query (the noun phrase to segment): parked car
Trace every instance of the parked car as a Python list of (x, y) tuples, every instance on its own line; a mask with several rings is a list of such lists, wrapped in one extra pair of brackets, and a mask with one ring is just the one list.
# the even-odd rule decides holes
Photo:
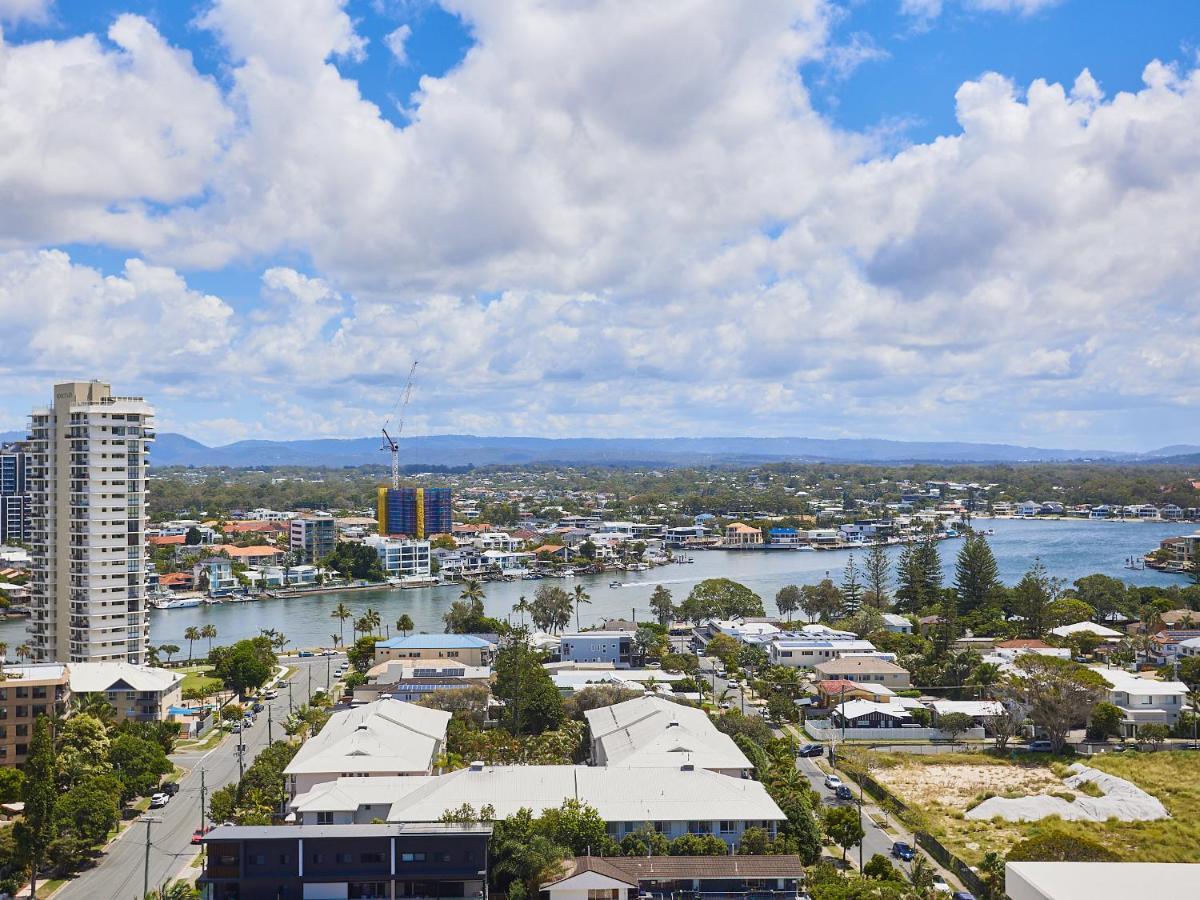
[(824, 746), (815, 744), (806, 744), (797, 750), (797, 756), (802, 757), (823, 757), (825, 752)]
[(315, 655), (313, 651), (309, 650), (300, 650), (298, 653), (298, 657), (305, 658), (312, 657)]
[(932, 889), (936, 893), (952, 894), (952, 890), (943, 877), (939, 874), (935, 873), (933, 877)]
[(1030, 742), (1027, 746), (1028, 752), (1052, 752), (1052, 743), (1048, 740), (1035, 740)]
[(336, 656), (338, 651), (331, 649), (323, 649), (320, 654), (322, 657)]
[(727, 686), (731, 688), (740, 688), (741, 686), (740, 681), (736, 679), (729, 679), (727, 682)]
[(728, 710), (733, 708), (734, 704), (731, 701), (728, 700), (721, 702), (720, 707), (722, 709)]
[(263, 703), (259, 702), (255, 702), (252, 707), (253, 712), (258, 713), (264, 710), (265, 707)]
[(273, 700), (279, 697), (279, 691), (276, 689), (270, 689), (264, 692), (263, 697), (267, 700)]
[(178, 793), (179, 789), (178, 783), (174, 782), (164, 782), (160, 788), (162, 792), (167, 794), (172, 797)]
[(957, 891), (952, 894), (952, 900), (976, 900), (975, 896), (970, 891)]
[(905, 861), (912, 861), (915, 855), (914, 849), (908, 844), (904, 842), (896, 842), (892, 845), (891, 852), (892, 857)]
[(824, 781), (824, 786), (832, 791), (844, 785), (839, 776), (831, 774), (825, 776)]
[(162, 808), (166, 806), (170, 800), (170, 795), (164, 792), (159, 792), (152, 795), (149, 805), (149, 808), (154, 809)]
[(243, 727), (241, 720), (233, 724), (231, 728), (231, 732), (235, 734), (241, 734)]
[(190, 843), (193, 845), (197, 845), (201, 843), (203, 838), (207, 832), (211, 830), (211, 827), (206, 829), (197, 829), (193, 831)]
[(847, 785), (843, 784), (835, 788), (835, 797), (839, 800), (853, 800), (853, 795), (851, 790)]

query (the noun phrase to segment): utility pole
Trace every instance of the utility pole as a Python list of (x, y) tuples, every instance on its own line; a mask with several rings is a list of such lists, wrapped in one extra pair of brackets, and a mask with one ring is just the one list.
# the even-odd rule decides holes
[(272, 736), (272, 708), (268, 702), (267, 708), (268, 716), (268, 744), (273, 743)]
[(311, 665), (307, 667), (308, 685), (308, 699), (310, 703), (313, 694), (312, 687), (312, 669)]
[(326, 694), (332, 698), (332, 694), (331, 687), (332, 689), (331, 674), (331, 657), (326, 656), (326, 666), (327, 670), (326, 675)]
[(293, 711), (293, 702), (292, 685), (292, 681), (289, 680), (287, 683), (289, 696), (288, 700), (289, 706), (289, 716)]
[(239, 769), (239, 784), (244, 775), (244, 758), (245, 746), (242, 738), (243, 732), (239, 732), (239, 742), (236, 749), (236, 754), (238, 759)]
[(206, 825), (206, 795), (205, 772), (201, 767), (200, 772), (200, 797), (201, 801), (200, 806), (200, 811), (201, 819), (200, 826), (202, 833), (205, 829)]
[(156, 817), (145, 816), (142, 820), (146, 824), (143, 881), (143, 897), (149, 893), (149, 872), (151, 841), (151, 826), (154, 823), (163, 821)]

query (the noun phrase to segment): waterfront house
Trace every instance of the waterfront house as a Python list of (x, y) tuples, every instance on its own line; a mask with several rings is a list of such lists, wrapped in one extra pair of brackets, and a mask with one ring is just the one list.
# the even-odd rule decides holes
[(375, 643), (374, 663), (378, 664), (389, 660), (404, 659), (452, 660), (469, 666), (480, 666), (491, 665), (497, 648), (496, 642), (475, 635), (457, 634), (411, 634), (407, 636), (395, 637)]
[(429, 541), (396, 538), (377, 535), (373, 535), (364, 540), (365, 544), (375, 550), (383, 570), (389, 577), (400, 578), (427, 579), (431, 577), (431, 545)]
[(723, 545), (729, 547), (741, 547), (758, 546), (763, 544), (763, 536), (761, 530), (740, 522), (735, 522), (725, 527)]
[(222, 596), (230, 593), (238, 587), (238, 581), (233, 572), (233, 565), (231, 560), (224, 556), (211, 556), (198, 561), (193, 564), (192, 574), (194, 582), (202, 588), (207, 590), (210, 596)]
[(618, 668), (628, 668), (632, 665), (633, 651), (633, 636), (627, 631), (617, 631), (597, 630), (563, 634), (560, 643), (560, 659), (565, 662), (588, 663), (609, 663)]
[(248, 566), (267, 566), (279, 563), (285, 554), (283, 550), (267, 545), (258, 545), (246, 547), (241, 547), (230, 545), (215, 545), (212, 549), (224, 554), (232, 560)]
[(1042, 510), (1041, 504), (1031, 500), (1026, 500), (1016, 504), (1014, 510), (1015, 515), (1019, 517), (1033, 517), (1038, 515)]
[(806, 539), (798, 529), (790, 527), (775, 527), (769, 529), (768, 533), (769, 543), (773, 545), (797, 547), (807, 543)]

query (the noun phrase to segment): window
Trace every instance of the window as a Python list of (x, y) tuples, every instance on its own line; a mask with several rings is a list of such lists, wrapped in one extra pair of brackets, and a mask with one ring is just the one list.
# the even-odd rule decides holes
[(360, 859), (363, 864), (379, 863), (383, 863), (383, 854), (380, 852), (368, 852), (361, 854)]
[(736, 826), (735, 822), (727, 820), (722, 820), (719, 824), (720, 832), (723, 834), (730, 834), (736, 832)]
[(335, 861), (340, 864), (353, 864), (353, 854), (344, 852), (335, 854)]
[(620, 889), (614, 888), (606, 889), (589, 889), (587, 893), (589, 900), (620, 900)]
[(318, 865), (323, 863), (325, 858), (323, 853), (312, 853), (310, 859), (312, 864)]
[(435, 852), (435, 860), (440, 863), (447, 863), (451, 862), (451, 853), (444, 851)]
[(266, 859), (265, 854), (248, 854), (248, 864), (261, 866), (266, 864)]
[(401, 862), (426, 862), (426, 853), (422, 852), (406, 852), (401, 854)]
[(334, 824), (333, 819), (333, 813), (328, 811), (317, 812), (317, 825), (330, 825)]

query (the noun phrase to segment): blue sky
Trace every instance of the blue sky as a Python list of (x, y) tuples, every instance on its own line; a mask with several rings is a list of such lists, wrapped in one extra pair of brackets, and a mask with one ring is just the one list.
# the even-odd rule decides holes
[(0, 308), (20, 349), (1, 363), (0, 431), (16, 427), (57, 377), (101, 377), (156, 400), (163, 428), (208, 440), (373, 433), (414, 358), (422, 360), (412, 426), (423, 431), (563, 435), (796, 434), (978, 440), (1127, 449), (1194, 441), (1198, 360), (1178, 340), (1198, 328), (1197, 238), (1200, 8), (1188, 0), (769, 0), (736, 10), (716, 0), (636, 6), (599, 0), (497, 4), (481, 0), (0, 0), (0, 137), (11, 149), (0, 188), (18, 214), (0, 224)]

